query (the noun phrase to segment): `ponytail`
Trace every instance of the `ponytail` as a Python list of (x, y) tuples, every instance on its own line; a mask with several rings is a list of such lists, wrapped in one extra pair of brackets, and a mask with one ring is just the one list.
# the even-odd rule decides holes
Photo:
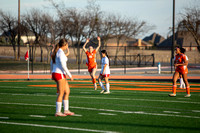
[(110, 64), (110, 59), (106, 50), (101, 50), (101, 53), (104, 53), (107, 57), (109, 61)]
[(59, 44), (56, 44), (56, 45), (52, 54), (51, 57), (53, 61), (54, 64), (55, 62), (55, 60), (56, 54), (59, 48)]

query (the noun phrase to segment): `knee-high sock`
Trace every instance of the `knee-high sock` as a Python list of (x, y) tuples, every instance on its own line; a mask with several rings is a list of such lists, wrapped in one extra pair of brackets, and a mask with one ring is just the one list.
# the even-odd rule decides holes
[(93, 78), (92, 81), (94, 85), (96, 82), (96, 78)]
[(61, 112), (62, 104), (62, 102), (56, 102), (56, 113)]
[(186, 88), (186, 93), (189, 94), (190, 94), (190, 87), (188, 85)]
[(64, 110), (65, 111), (69, 110), (69, 100), (63, 100)]
[(176, 91), (177, 85), (173, 85), (172, 91), (174, 95), (175, 93), (176, 95)]
[(99, 84), (104, 91), (105, 89), (105, 88), (102, 82), (99, 82)]
[(185, 84), (182, 77), (181, 79), (180, 77), (180, 88), (185, 88)]
[(110, 92), (110, 84), (108, 83), (107, 82), (106, 87), (107, 92)]

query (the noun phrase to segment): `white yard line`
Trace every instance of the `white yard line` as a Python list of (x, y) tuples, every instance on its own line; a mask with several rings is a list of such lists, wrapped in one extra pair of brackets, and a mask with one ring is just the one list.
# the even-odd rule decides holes
[(38, 124), (24, 123), (9, 122), (0, 121), (0, 124), (4, 124), (15, 125), (27, 126), (38, 127), (53, 128), (60, 129), (70, 130), (81, 131), (91, 132), (104, 133), (116, 133), (118, 132), (111, 131), (97, 130), (92, 129), (80, 128), (66, 127), (59, 126), (49, 125), (42, 125)]
[(168, 111), (162, 111), (165, 113), (169, 113), (176, 114), (180, 114), (180, 112)]
[(28, 115), (31, 117), (35, 117), (42, 118), (46, 118), (46, 116), (36, 115)]
[(9, 117), (0, 117), (0, 119), (9, 119)]
[[(142, 111), (125, 111), (119, 110), (103, 109), (92, 108), (82, 107), (78, 107), (70, 106), (70, 108), (80, 109), (87, 110), (103, 111), (112, 112), (118, 113), (131, 114), (131, 113), (134, 114), (143, 114), (147, 115), (160, 116), (169, 116), (176, 117), (189, 118), (193, 118), (200, 119), (200, 117), (198, 116), (194, 116), (178, 115), (168, 114), (154, 113), (150, 113)], [(25, 106), (23, 105), (36, 106), (42, 106), (51, 107), (55, 107), (55, 105), (40, 104), (36, 104), (20, 103), (12, 103), (0, 102), (0, 104), (8, 104), (13, 105), (11, 104), (16, 105), (21, 105)]]
[(116, 115), (118, 114), (106, 113), (97, 113), (101, 115), (105, 115), (112, 116)]
[[(77, 98), (92, 99), (96, 99), (111, 100), (117, 100), (132, 101), (140, 101), (155, 102), (163, 102), (172, 103), (176, 103), (191, 104), (200, 104), (200, 102), (195, 102), (185, 101), (181, 101), (165, 100), (160, 100), (144, 99), (139, 99), (123, 98), (117, 98), (101, 97), (93, 97), (77, 96), (69, 96), (73, 98)], [(21, 94), (5, 93), (0, 93), (0, 94), (4, 94), (17, 95), (24, 95), (39, 96), (57, 96), (55, 95), (44, 95), (38, 94), (40, 95), (36, 94)]]

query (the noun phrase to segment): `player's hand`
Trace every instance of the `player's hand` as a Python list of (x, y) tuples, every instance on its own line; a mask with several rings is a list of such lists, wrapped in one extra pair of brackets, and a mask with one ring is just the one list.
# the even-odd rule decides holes
[(89, 38), (86, 40), (86, 44), (87, 43), (90, 41)]
[(72, 82), (74, 80), (72, 76), (70, 79)]
[(99, 36), (98, 35), (97, 39), (99, 42), (101, 40)]

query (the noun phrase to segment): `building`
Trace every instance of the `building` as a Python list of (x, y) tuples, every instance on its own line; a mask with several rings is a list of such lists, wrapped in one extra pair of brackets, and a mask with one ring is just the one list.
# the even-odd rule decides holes
[(151, 34), (151, 35), (144, 38), (143, 41), (153, 44), (155, 46), (159, 45), (159, 44), (165, 40), (165, 38), (160, 35), (156, 33), (155, 33)]

